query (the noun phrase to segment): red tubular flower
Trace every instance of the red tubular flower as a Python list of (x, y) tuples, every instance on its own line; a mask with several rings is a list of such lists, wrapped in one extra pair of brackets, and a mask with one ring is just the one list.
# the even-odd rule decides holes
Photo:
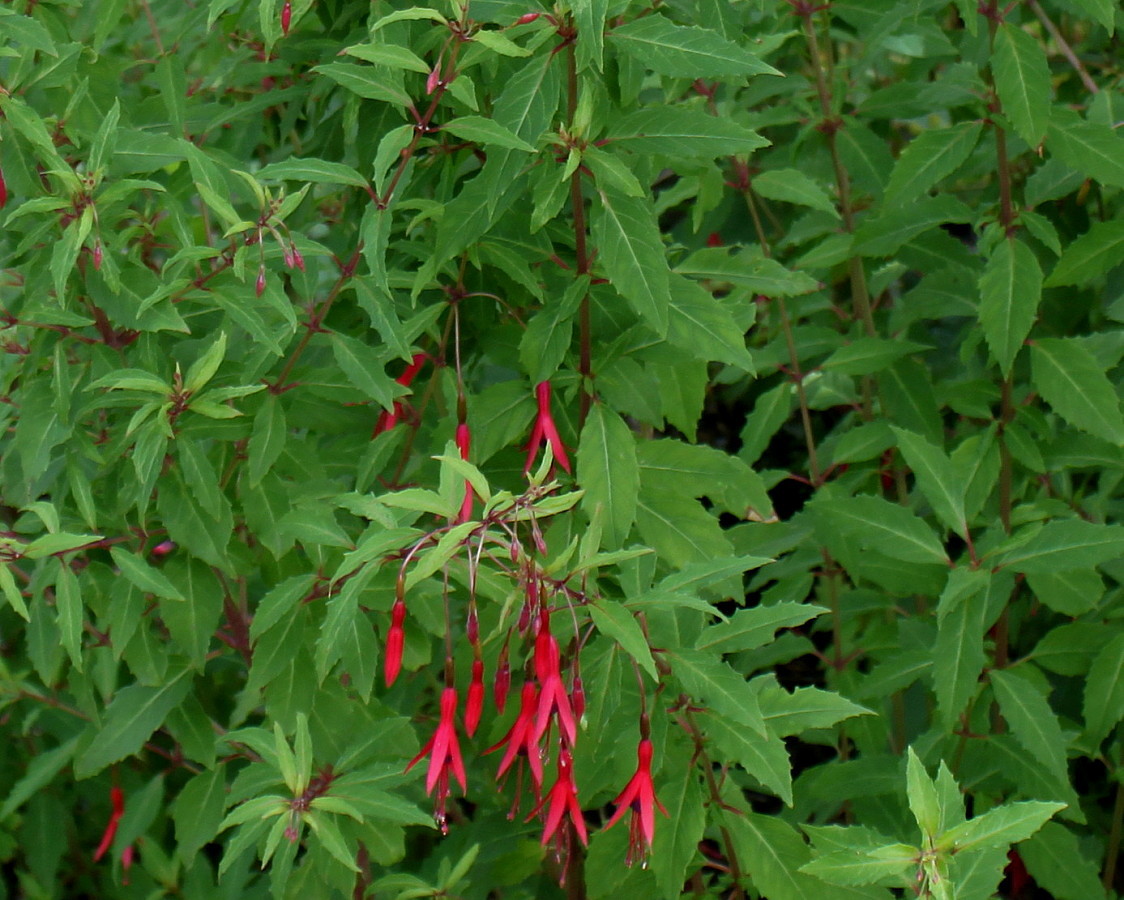
[(651, 774), (651, 765), (653, 750), (650, 739), (642, 738), (637, 747), (638, 764), (636, 771), (624, 789), (613, 802), (618, 808), (604, 827), (612, 827), (627, 811), (631, 810), (629, 848), (626, 863), (630, 865), (650, 852), (654, 833), (654, 807), (658, 807), (666, 817), (669, 813), (655, 795)]
[(406, 611), (405, 604), (401, 599), (397, 599), (391, 610), (391, 625), (388, 632), (384, 660), (384, 674), (385, 682), (388, 687), (395, 681), (400, 671), (404, 644), (404, 620)]
[(567, 473), (572, 474), (571, 465), (551, 412), (551, 385), (547, 380), (536, 385), (536, 393), (538, 405), (538, 411), (529, 442), (527, 459), (525, 465), (525, 472), (529, 471), (544, 439), (549, 443), (555, 460)]
[(2, 170), (0, 170), (0, 211), (6, 206), (8, 198), (8, 194), (6, 182), (4, 178)]
[[(468, 461), (471, 437), (468, 425), (462, 422), (457, 425), (455, 436), (455, 441), (462, 459)], [(465, 480), (465, 493), (460, 512), (457, 518), (458, 523), (467, 521), (472, 518), (473, 496), (473, 490), (470, 483)]]
[(491, 753), (506, 744), (507, 748), (497, 771), (497, 779), (501, 778), (518, 756), (525, 756), (531, 770), (536, 796), (543, 780), (542, 758), (534, 733), (534, 726), (538, 705), (538, 691), (534, 682), (528, 681), (522, 686), (520, 711), (512, 727), (498, 743), (487, 749), (484, 753)]
[(266, 286), (266, 275), (264, 266), (260, 266), (255, 285), (255, 293), (259, 298), (263, 293)]
[[(372, 438), (394, 427), (403, 414), (404, 408), (402, 401), (394, 401), (392, 412), (383, 410), (380, 414), (373, 433)], [(426, 361), (426, 353), (417, 353), (402, 374), (395, 379), (398, 384), (404, 387), (409, 387)], [(298, 257), (298, 266), (303, 269), (303, 258)]]
[(588, 845), (588, 838), (585, 824), (577, 798), (577, 793), (573, 778), (572, 767), (572, 757), (566, 749), (560, 749), (557, 766), (558, 772), (556, 782), (528, 818), (532, 817), (540, 812), (544, 806), (548, 806), (541, 843), (545, 845), (557, 831), (562, 822), (563, 817), (568, 814), (582, 843)]
[(549, 630), (549, 611), (544, 607), (540, 616), (539, 630), (536, 639), (534, 655), (535, 673), (541, 687), (534, 729), (534, 741), (538, 742), (548, 729), (552, 713), (557, 716), (561, 732), (570, 747), (574, 746), (576, 738), (576, 723), (570, 699), (563, 683), (560, 671), (560, 653), (557, 642)]
[(291, 0), (286, 0), (283, 6), (281, 13), (280, 22), (283, 35), (287, 35), (290, 29), (292, 12)]
[(98, 862), (112, 846), (120, 820), (124, 813), (124, 792), (115, 784), (110, 791), (111, 807), (111, 814), (98, 847), (93, 855), (93, 861)]
[(483, 672), (483, 662), (476, 658), (473, 662), (471, 680), (467, 696), (465, 718), (465, 729), (468, 736), (473, 736), (478, 727), (482, 712), (484, 697)]
[(437, 788), (435, 799), (435, 818), (443, 833), (447, 833), (445, 810), (449, 789), (449, 769), (451, 768), (462, 790), (466, 791), (466, 776), (456, 731), (455, 720), (458, 697), (456, 689), (452, 687), (445, 687), (441, 695), (439, 724), (435, 733), (406, 767), (407, 772), (428, 754), (430, 759), (426, 780), (426, 793), (432, 793)]

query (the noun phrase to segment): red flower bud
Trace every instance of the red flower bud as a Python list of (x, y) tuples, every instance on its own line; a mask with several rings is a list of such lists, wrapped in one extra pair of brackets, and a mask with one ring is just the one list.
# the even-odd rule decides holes
[(6, 205), (8, 198), (8, 193), (6, 183), (3, 174), (2, 169), (0, 169), (0, 210), (2, 210)]
[(519, 17), (514, 24), (517, 25), (522, 25), (531, 23), (538, 19), (542, 14), (538, 12), (534, 12), (530, 13), (527, 13)]
[(511, 673), (508, 655), (508, 645), (506, 639), (500, 654), (497, 669), (493, 683), (493, 698), (498, 711), (502, 714), (505, 708), (510, 687)]
[(103, 248), (100, 240), (95, 243), (93, 254), (93, 263), (95, 271), (100, 270), (103, 259)]
[(177, 548), (177, 544), (173, 541), (169, 540), (165, 540), (157, 544), (151, 549), (150, 554), (154, 559), (161, 559), (167, 557)]
[(428, 76), (426, 82), (426, 94), (431, 96), (440, 84), (440, 77), (441, 63), (439, 60)]
[(290, 0), (286, 0), (282, 8), (280, 21), (283, 34), (287, 36), (290, 30), (292, 11), (292, 6)]
[(260, 266), (258, 275), (256, 280), (255, 289), (256, 296), (260, 297), (264, 292), (266, 284), (266, 275), (264, 266)]
[(469, 611), (466, 626), (466, 636), (470, 644), (474, 647), (479, 646), (479, 630), (478, 615), (474, 604)]
[(484, 697), (483, 672), (483, 664), (481, 660), (477, 659), (473, 662), (470, 686), (467, 694), (465, 718), (465, 731), (471, 737), (478, 727), (482, 712)]
[(719, 247), (723, 246), (723, 239), (719, 232), (711, 232), (706, 239), (706, 245), (709, 247)]
[(295, 267), (302, 272), (306, 270), (305, 262), (301, 253), (294, 243), (291, 246), (291, 253)]
[(391, 626), (388, 632), (384, 660), (384, 676), (385, 682), (388, 687), (395, 681), (400, 671), (404, 644), (404, 620), (406, 609), (403, 601), (398, 598), (391, 610)]
[(120, 820), (124, 813), (124, 792), (115, 784), (110, 790), (111, 814), (98, 847), (95, 852), (93, 858), (94, 863), (99, 861), (111, 847), (117, 831)]
[[(462, 422), (457, 425), (455, 435), (455, 442), (460, 452), (461, 458), (467, 462), (469, 455), (471, 436), (468, 425)], [(466, 480), (465, 485), (465, 494), (457, 520), (459, 522), (465, 522), (471, 519), (473, 503), (473, 490), (470, 483)]]
[(583, 716), (586, 704), (586, 697), (582, 677), (579, 675), (574, 677), (572, 684), (571, 695), (571, 700), (574, 714), (576, 719), (580, 720)]

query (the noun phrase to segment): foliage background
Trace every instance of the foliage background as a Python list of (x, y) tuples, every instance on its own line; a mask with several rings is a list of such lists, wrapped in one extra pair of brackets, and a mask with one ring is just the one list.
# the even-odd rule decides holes
[[(12, 896), (610, 896), (890, 897), (1117, 897), (1124, 798), (1120, 359), (1124, 356), (1124, 150), (1118, 8), (1109, 0), (824, 3), (586, 0), (549, 9), (493, 0), (437, 9), (346, 0), (25, 2), (0, 6), (0, 296), (4, 309), (0, 670), (0, 892)], [(512, 797), (491, 789), (495, 759), (478, 757), (511, 723), (491, 710), (466, 750), (470, 788), (445, 839), (433, 830), (420, 774), (402, 769), (433, 731), (446, 632), (463, 690), (472, 653), (463, 637), (472, 543), (505, 523), (549, 577), (581, 588), (563, 647), (591, 689), (573, 764), (593, 839), (561, 862), (540, 847), (541, 824), (505, 818)], [(597, 830), (633, 769), (642, 693), (652, 720), (656, 790), (672, 815), (658, 818), (651, 865), (626, 867), (624, 830)], [(413, 555), (404, 675), (388, 690), (377, 676), (402, 556), (458, 512), (466, 474), (499, 498), (492, 519)], [(575, 468), (541, 504), (542, 546), (501, 497), (528, 499), (523, 449), (536, 414), (534, 385), (547, 380)], [(474, 574), (489, 673), (524, 588), (496, 554)], [(326, 765), (339, 803), (316, 810), (298, 843), (266, 835)], [(430, 360), (409, 389), (395, 380), (417, 351)], [(468, 469), (451, 443), (459, 421), (472, 430)], [(406, 400), (395, 428), (378, 427), (398, 398)], [(113, 848), (92, 861), (111, 820)]]

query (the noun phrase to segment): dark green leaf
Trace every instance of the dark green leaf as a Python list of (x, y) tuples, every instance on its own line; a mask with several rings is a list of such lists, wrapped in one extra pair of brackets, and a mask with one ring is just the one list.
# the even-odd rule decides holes
[(1002, 374), (1007, 375), (1036, 317), (1042, 286), (1042, 274), (1035, 256), (1025, 244), (1013, 237), (1000, 242), (994, 251), (980, 280), (981, 302), (979, 312), (979, 319), (993, 356), (999, 365)]
[(662, 15), (654, 14), (633, 21), (612, 30), (607, 37), (613, 45), (657, 73), (676, 77), (707, 78), (761, 74), (781, 74), (746, 49), (714, 32), (704, 28), (675, 25)]

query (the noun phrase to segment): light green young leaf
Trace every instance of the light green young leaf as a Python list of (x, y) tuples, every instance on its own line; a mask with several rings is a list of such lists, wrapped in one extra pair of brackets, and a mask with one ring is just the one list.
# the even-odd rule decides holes
[(343, 53), (377, 65), (382, 65), (416, 72), (422, 74), (428, 74), (432, 67), (411, 50), (403, 46), (384, 43), (367, 43), (353, 45), (344, 49)]
[(800, 871), (817, 877), (832, 884), (847, 885), (868, 885), (880, 883), (897, 875), (904, 882), (916, 868), (920, 852), (919, 848), (904, 844), (893, 844), (866, 851), (848, 850), (826, 853), (800, 867)]
[(1051, 94), (1050, 72), (1044, 48), (1028, 33), (1020, 27), (1005, 21), (996, 31), (991, 66), (1003, 111), (1020, 137), (1032, 147), (1041, 143), (1049, 123)]
[(923, 843), (927, 843), (936, 837), (942, 818), (941, 806), (937, 790), (911, 745), (907, 753), (907, 795), (909, 806), (923, 837)]
[(362, 188), (367, 187), (367, 182), (354, 168), (340, 163), (314, 158), (291, 158), (264, 166), (256, 175), (260, 180), (293, 180), (325, 185), (345, 185)]
[(1124, 444), (1124, 419), (1115, 387), (1105, 374), (1104, 369), (1080, 338), (1041, 338), (1031, 345), (1032, 378), (1036, 388), (1056, 412), (1073, 426), (1119, 445)]
[(940, 839), (939, 848), (959, 852), (967, 850), (1006, 846), (1026, 839), (1038, 831), (1047, 820), (1067, 805), (1063, 803), (1035, 801), (1027, 801), (1007, 804), (993, 809), (981, 816), (972, 819), (945, 832)]
[(1033, 252), (1023, 243), (1014, 237), (1001, 241), (994, 251), (980, 280), (980, 300), (979, 319), (992, 354), (1004, 376), (1008, 375), (1014, 360), (1035, 320), (1041, 295), (1042, 273)]

